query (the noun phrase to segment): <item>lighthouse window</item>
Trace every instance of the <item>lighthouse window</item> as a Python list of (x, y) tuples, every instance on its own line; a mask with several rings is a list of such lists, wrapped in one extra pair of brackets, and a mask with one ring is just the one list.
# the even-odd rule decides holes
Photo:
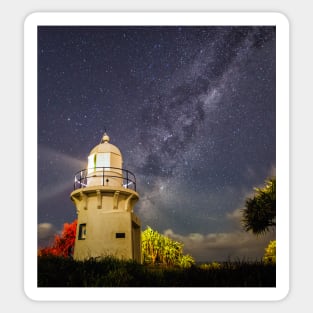
[(125, 233), (116, 233), (116, 238), (125, 238)]
[[(97, 163), (96, 161), (97, 167), (110, 167), (110, 153), (101, 153), (97, 154)], [(108, 170), (107, 168), (106, 170)]]
[(88, 157), (88, 174), (93, 172), (95, 171), (96, 163), (96, 155), (94, 154), (90, 155)]
[(79, 227), (79, 233), (78, 238), (79, 240), (83, 240), (86, 239), (86, 224), (80, 224)]

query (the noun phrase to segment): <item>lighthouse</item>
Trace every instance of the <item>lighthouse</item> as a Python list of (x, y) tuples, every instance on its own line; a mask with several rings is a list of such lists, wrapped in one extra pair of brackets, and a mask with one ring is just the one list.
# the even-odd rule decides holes
[(128, 170), (123, 169), (123, 161), (121, 152), (116, 146), (110, 143), (110, 138), (105, 132), (100, 143), (91, 150), (89, 154), (86, 168), (77, 172), (74, 178), (74, 189), (69, 196), (76, 206), (77, 220), (77, 228), (73, 256), (75, 260), (86, 260), (92, 258), (102, 258), (108, 256), (126, 260), (131, 259), (141, 263), (141, 222), (134, 212), (134, 206), (139, 199), (139, 195), (136, 191), (136, 179), (134, 174)]

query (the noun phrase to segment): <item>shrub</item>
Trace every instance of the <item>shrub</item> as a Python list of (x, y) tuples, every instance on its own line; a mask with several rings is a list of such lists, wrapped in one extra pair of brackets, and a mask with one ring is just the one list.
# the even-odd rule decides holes
[(201, 264), (200, 267), (202, 269), (208, 270), (213, 269), (219, 269), (223, 266), (219, 263), (214, 261), (215, 262), (205, 264)]
[(272, 240), (274, 241), (270, 241), (268, 245), (265, 249), (265, 253), (263, 259), (265, 264), (276, 264), (276, 240)]

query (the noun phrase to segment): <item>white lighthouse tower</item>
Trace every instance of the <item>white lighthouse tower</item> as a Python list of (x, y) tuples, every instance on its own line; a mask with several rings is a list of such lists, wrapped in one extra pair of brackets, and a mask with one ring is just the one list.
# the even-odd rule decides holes
[(133, 213), (133, 207), (140, 197), (136, 191), (136, 180), (134, 174), (127, 170), (122, 168), (122, 156), (120, 150), (115, 146), (109, 143), (110, 139), (105, 132), (100, 144), (94, 147), (91, 151), (88, 157), (88, 165), (86, 169), (82, 170), (75, 175), (74, 191), (70, 195), (72, 201), (75, 203), (77, 215), (77, 229), (74, 250), (74, 259), (79, 260), (85, 260), (91, 258), (99, 258), (107, 256), (112, 256), (121, 259), (132, 259), (141, 263), (141, 224), (139, 218)]

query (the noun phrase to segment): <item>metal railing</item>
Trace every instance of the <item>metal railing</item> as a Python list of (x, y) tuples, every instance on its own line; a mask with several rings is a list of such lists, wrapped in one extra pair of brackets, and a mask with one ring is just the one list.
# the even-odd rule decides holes
[[(111, 167), (96, 167), (94, 168), (84, 169), (76, 173), (74, 179), (74, 190), (91, 186), (97, 186), (93, 183), (89, 185), (89, 180), (94, 178), (99, 179), (98, 185), (103, 186), (114, 186), (119, 185), (125, 187), (123, 188), (128, 188), (136, 191), (136, 179), (135, 175), (131, 172), (127, 170), (119, 168)], [(115, 183), (110, 185), (110, 179), (114, 179)], [(118, 184), (115, 184), (117, 180)]]

